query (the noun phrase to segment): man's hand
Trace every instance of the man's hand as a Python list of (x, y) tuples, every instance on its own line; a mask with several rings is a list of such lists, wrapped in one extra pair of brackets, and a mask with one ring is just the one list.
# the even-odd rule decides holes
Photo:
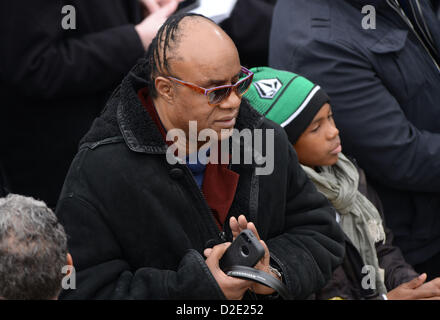
[(433, 279), (429, 282), (425, 283), (427, 276), (425, 273), (418, 277), (408, 282), (404, 283), (396, 288), (388, 292), (387, 296), (389, 300), (440, 300), (440, 278)]
[(144, 7), (144, 20), (134, 27), (135, 28), (140, 38), (146, 51), (149, 46), (152, 40), (161, 26), (170, 15), (174, 13), (178, 6), (180, 0), (140, 0)]
[[(231, 217), (229, 221), (234, 240), (244, 229), (250, 229), (254, 234), (263, 246), (265, 250), (265, 253), (263, 257), (257, 264), (255, 267), (256, 269), (261, 270), (271, 275), (279, 280), (278, 276), (271, 272), (269, 267), (270, 259), (270, 255), (269, 250), (267, 246), (263, 240), (261, 240), (254, 224), (255, 223), (249, 222), (248, 224), (246, 217), (243, 215), (239, 215), (238, 220), (234, 217)], [(252, 285), (251, 290), (257, 294), (266, 295), (274, 293), (274, 289), (271, 288), (258, 283), (253, 282)]]
[(204, 253), (207, 258), (206, 263), (210, 271), (214, 277), (225, 296), (229, 300), (241, 300), (246, 291), (253, 285), (253, 282), (228, 276), (220, 269), (219, 265), (219, 261), (228, 247), (232, 243), (228, 242), (217, 245), (212, 248), (205, 249)]

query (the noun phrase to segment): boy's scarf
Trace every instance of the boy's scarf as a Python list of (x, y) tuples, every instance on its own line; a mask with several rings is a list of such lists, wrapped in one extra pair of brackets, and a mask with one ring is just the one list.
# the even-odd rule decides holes
[[(379, 267), (375, 243), (381, 241), (385, 242), (385, 233), (382, 224), (382, 220), (380, 215), (375, 206), (364, 196), (358, 190), (359, 178), (359, 174), (356, 167), (340, 152), (338, 162), (334, 166), (319, 167), (320, 173), (309, 167), (302, 166), (307, 175), (314, 183), (318, 190), (326, 196), (341, 216), (340, 225), (343, 230), (358, 250), (365, 264), (374, 267), (376, 274), (376, 289), (381, 293), (387, 292), (384, 282), (384, 270)], [(364, 273), (373, 276), (369, 270)], [(372, 287), (370, 282), (366, 283)], [(365, 285), (364, 280), (362, 285)]]

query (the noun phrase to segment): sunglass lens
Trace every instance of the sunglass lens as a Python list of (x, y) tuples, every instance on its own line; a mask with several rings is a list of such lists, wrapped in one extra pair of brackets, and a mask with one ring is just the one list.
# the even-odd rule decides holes
[(249, 78), (242, 82), (237, 86), (237, 92), (240, 96), (244, 94), (248, 89), (250, 86), (252, 82), (252, 78), (250, 76)]
[(210, 104), (216, 104), (220, 103), (223, 99), (229, 95), (230, 89), (231, 88), (224, 88), (216, 90), (215, 90), (209, 93), (208, 96), (208, 97)]

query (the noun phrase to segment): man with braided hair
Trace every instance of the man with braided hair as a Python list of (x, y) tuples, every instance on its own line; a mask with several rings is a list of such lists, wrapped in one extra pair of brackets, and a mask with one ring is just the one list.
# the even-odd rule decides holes
[[(304, 298), (324, 285), (343, 256), (343, 236), (333, 217), (334, 211), (325, 198), (318, 193), (299, 166), (295, 152), (280, 127), (262, 117), (241, 97), (252, 83), (252, 73), (242, 66), (234, 43), (221, 28), (205, 17), (192, 14), (171, 16), (161, 28), (150, 46), (146, 59), (135, 66), (110, 99), (105, 110), (84, 138), (67, 176), (56, 212), (69, 237), (69, 250), (76, 262), (76, 290), (65, 291), (61, 297), (68, 299), (235, 299), (276, 295), (273, 289), (251, 281), (227, 276), (219, 267), (219, 260), (233, 239), (244, 229), (251, 229), (265, 247), (265, 255), (254, 267), (282, 281), (295, 298)], [(184, 152), (186, 156), (198, 151), (199, 145), (191, 150), (190, 121), (197, 122), (197, 134), (206, 129), (215, 134), (215, 143), (231, 137), (224, 131), (260, 129), (275, 131), (273, 145), (276, 154), (273, 173), (258, 177), (255, 164), (201, 162), (185, 164), (183, 157), (175, 165), (168, 161), (169, 144), (165, 136), (176, 128), (187, 137)]]

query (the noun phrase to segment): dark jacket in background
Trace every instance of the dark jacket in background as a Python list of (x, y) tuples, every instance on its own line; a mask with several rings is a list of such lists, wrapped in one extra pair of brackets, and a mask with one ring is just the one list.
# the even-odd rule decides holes
[[(412, 280), (419, 275), (405, 260), (399, 248), (393, 245), (394, 237), (392, 231), (386, 227), (383, 212), (383, 207), (378, 195), (372, 187), (368, 184), (363, 170), (358, 167), (359, 181), (358, 189), (378, 210), (382, 217), (382, 221), (386, 237), (385, 243), (380, 242), (376, 243), (376, 248), (379, 265), (385, 271), (385, 285), (388, 291), (389, 291), (404, 283)], [(377, 290), (362, 288), (362, 280), (366, 273), (362, 273), (362, 269), (365, 265), (360, 254), (347, 236), (345, 242), (346, 252), (343, 263), (335, 269), (332, 278), (320, 292), (316, 294), (315, 299), (324, 300), (330, 299), (336, 297), (352, 300), (375, 299), (383, 299), (378, 295)]]
[(238, 0), (229, 18), (219, 24), (228, 34), (232, 38), (236, 45), (240, 56), (241, 64), (249, 68), (268, 65), (269, 47), (269, 39), (272, 20), (272, 14), (276, 0)]
[[(86, 133), (93, 120), (104, 106), (105, 101), (123, 77), (143, 54), (145, 50), (133, 26), (141, 20), (139, 2), (135, 0), (86, 0), (56, 1), (37, 0), (33, 1), (0, 1), (0, 40), (2, 44), (0, 52), (0, 142), (1, 158), (13, 192), (31, 196), (44, 200), (54, 207), (70, 164), (76, 152), (80, 138)], [(72, 5), (76, 10), (76, 30), (64, 30), (61, 23), (66, 14), (62, 14), (63, 5)]]
[[(396, 245), (400, 247), (409, 263), (416, 264), (428, 259), (440, 251), (440, 73), (418, 40), (399, 16), (383, 1), (376, 0), (376, 30), (363, 30), (361, 23), (364, 16), (361, 12), (362, 6), (372, 2), (367, 0), (348, 1), (340, 0), (279, 0), (275, 8), (272, 28), (270, 50), (270, 66), (301, 74), (323, 87), (329, 95), (337, 126), (344, 142), (344, 153), (355, 157), (379, 195), (384, 206), (387, 224), (394, 232)], [(431, 30), (437, 49), (440, 50), (440, 25), (427, 1), (420, 1), (427, 24)]]
[(236, 125), (237, 129), (275, 129), (275, 149), (274, 170), (271, 175), (255, 176), (255, 165), (232, 165), (230, 169), (239, 174), (238, 186), (224, 226), (225, 235), (220, 230), (206, 201), (187, 166), (182, 164), (170, 165), (165, 158), (167, 147), (158, 128), (138, 97), (139, 90), (146, 87), (145, 64), (139, 64), (125, 79), (109, 101), (105, 111), (95, 122), (85, 138), (67, 176), (56, 212), (69, 237), (69, 250), (75, 262), (78, 289), (63, 292), (62, 298), (71, 299), (111, 298), (124, 299), (225, 299), (223, 294), (206, 265), (203, 250), (226, 240), (231, 241), (232, 237), (228, 222), (230, 217), (244, 214), (248, 220), (254, 222), (261, 237), (267, 243), (273, 260), (282, 270), (287, 287), (296, 298), (304, 298), (325, 285), (333, 270), (343, 257), (343, 234), (333, 217), (334, 210), (322, 194), (318, 192), (299, 165), (296, 154), (282, 128), (265, 119), (243, 100)]

